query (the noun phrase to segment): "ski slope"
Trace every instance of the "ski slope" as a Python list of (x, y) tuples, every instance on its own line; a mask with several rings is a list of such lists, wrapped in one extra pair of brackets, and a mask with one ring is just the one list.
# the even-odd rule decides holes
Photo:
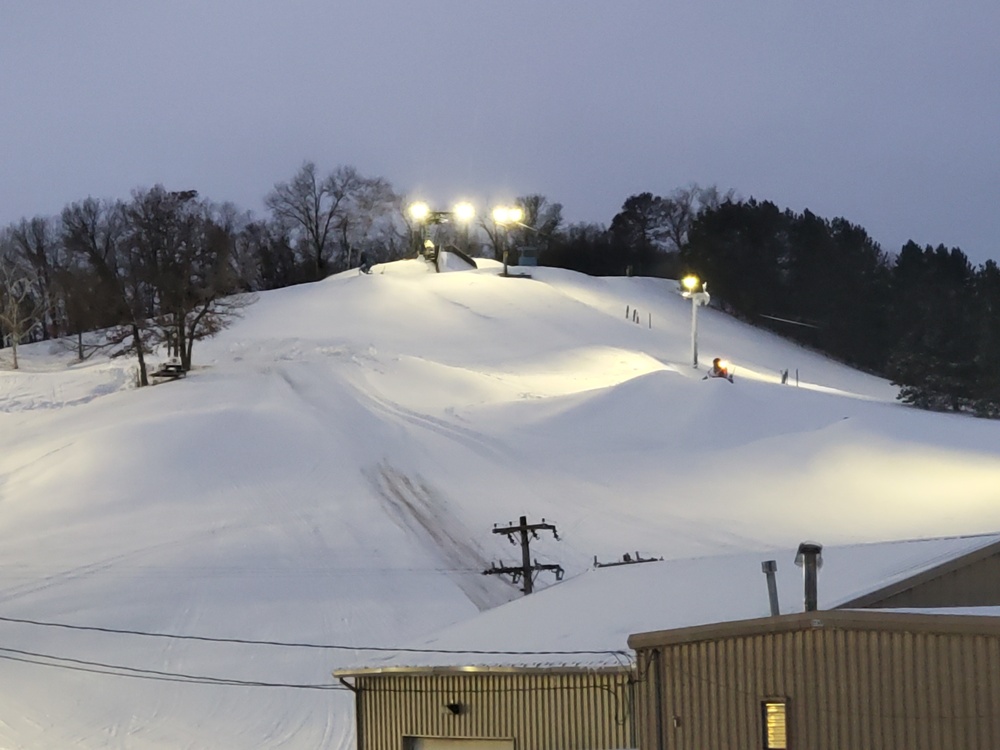
[[(513, 585), (480, 573), (494, 561), (513, 562), (518, 551), (490, 529), (523, 515), (556, 523), (562, 540), (541, 539), (532, 549), (539, 562), (560, 563), (571, 577), (626, 551), (675, 558), (796, 545), (805, 538), (832, 544), (1000, 531), (1000, 423), (917, 411), (898, 404), (891, 384), (848, 368), (707, 308), (699, 311), (699, 348), (704, 362), (723, 355), (736, 366), (736, 382), (706, 381), (690, 363), (690, 306), (670, 281), (640, 278), (593, 278), (557, 269), (531, 268), (532, 278), (501, 278), (499, 264), (481, 260), (479, 269), (433, 274), (421, 260), (376, 266), (371, 276), (348, 272), (319, 283), (263, 293), (232, 328), (194, 348), (195, 368), (185, 380), (132, 388), (134, 362), (100, 359), (79, 363), (55, 342), (20, 347), (21, 370), (9, 370), (9, 350), (0, 354), (0, 748), (353, 748), (352, 697), (331, 678), (332, 669), (372, 657), (363, 646), (396, 647), (519, 596)], [(780, 385), (780, 370), (799, 371), (800, 385)], [(133, 635), (106, 630), (198, 636), (198, 640)], [(306, 643), (309, 647), (227, 642), (233, 640)]]

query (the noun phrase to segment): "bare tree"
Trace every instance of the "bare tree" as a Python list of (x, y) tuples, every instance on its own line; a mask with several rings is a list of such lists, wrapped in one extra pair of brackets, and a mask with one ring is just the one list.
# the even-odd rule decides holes
[(214, 207), (215, 220), (232, 240), (228, 260), (229, 273), (236, 288), (248, 292), (262, 289), (261, 260), (257, 244), (252, 241), (254, 231), (247, 231), (253, 226), (255, 231), (259, 223), (255, 221), (252, 212), (241, 210), (231, 203), (225, 202)]
[(530, 246), (537, 248), (540, 253), (549, 248), (562, 223), (562, 204), (551, 202), (543, 195), (533, 194), (517, 198), (515, 202), (522, 209), (523, 217), (518, 226), (512, 228), (510, 238), (515, 250)]
[(486, 235), (487, 239), (486, 245), (490, 249), (495, 260), (503, 260), (504, 250), (509, 239), (507, 235), (508, 227), (505, 223), (498, 222), (492, 216), (489, 218), (480, 218), (479, 225)]
[(153, 296), (141, 253), (134, 244), (126, 242), (128, 226), (124, 204), (120, 202), (104, 202), (88, 197), (83, 201), (66, 206), (62, 214), (63, 243), (68, 253), (84, 260), (96, 276), (100, 297), (107, 306), (107, 313), (113, 325), (105, 331), (104, 347), (109, 348), (111, 356), (136, 355), (139, 368), (139, 385), (144, 386), (149, 384), (145, 356), (149, 353), (153, 337), (149, 324), (153, 309)]
[(301, 265), (298, 261), (287, 230), (278, 223), (270, 220), (251, 220), (235, 233), (231, 266), (246, 290), (252, 292), (289, 286), (305, 281), (306, 277)]
[(352, 184), (352, 190), (347, 194), (337, 221), (337, 232), (340, 245), (340, 255), (338, 259), (344, 268), (351, 268), (361, 251), (365, 251), (373, 256), (378, 254), (379, 249), (393, 243), (393, 237), (396, 233), (395, 217), (400, 211), (401, 199), (395, 192), (389, 182), (381, 178), (358, 177)]
[(179, 359), (184, 370), (191, 369), (193, 342), (214, 334), (226, 327), (239, 310), (251, 301), (252, 297), (230, 297), (241, 289), (230, 261), (235, 241), (230, 210), (198, 200), (196, 191), (169, 192), (159, 185), (149, 190), (134, 192), (133, 199), (126, 208), (128, 224), (125, 247), (137, 257), (152, 303), (154, 339), (165, 344)]
[(177, 332), (176, 340), (183, 344), (179, 351), (183, 368), (188, 371), (193, 363), (193, 342), (212, 337), (227, 327), (241, 315), (243, 310), (257, 299), (256, 295), (243, 289), (240, 277), (233, 272), (232, 256), (235, 245), (234, 227), (227, 223), (227, 212), (206, 202), (200, 206), (200, 214), (194, 226), (196, 231), (191, 245), (187, 250), (187, 261), (184, 265), (188, 272), (188, 287), (183, 296), (183, 318), (174, 320)]
[(82, 361), (95, 352), (99, 347), (85, 344), (84, 333), (111, 326), (117, 321), (110, 313), (103, 285), (99, 276), (84, 260), (75, 257), (66, 259), (54, 272), (53, 285), (56, 305), (59, 311), (59, 326), (63, 333), (73, 337), (72, 346), (76, 352), (78, 360)]
[(314, 162), (306, 162), (291, 181), (276, 184), (273, 191), (265, 197), (265, 205), (271, 210), (274, 217), (299, 235), (300, 242), (311, 261), (315, 279), (324, 278), (332, 249), (332, 240), (346, 200), (360, 179), (354, 167), (340, 167), (325, 178), (318, 178)]
[(663, 199), (661, 218), (669, 252), (680, 252), (687, 244), (688, 233), (692, 223), (699, 213), (707, 209), (715, 209), (722, 203), (733, 199), (735, 191), (729, 190), (721, 194), (716, 186), (703, 188), (694, 183), (684, 188), (679, 188)]
[(516, 222), (497, 222), (494, 218), (480, 220), (480, 225), (487, 237), (487, 245), (492, 251), (495, 260), (503, 260), (504, 250), (532, 246), (537, 248), (548, 247), (562, 223), (562, 205), (558, 203), (550, 203), (545, 196), (533, 194), (516, 198), (515, 203), (521, 212), (521, 218)]
[(61, 248), (58, 233), (57, 221), (45, 217), (37, 216), (31, 219), (23, 219), (10, 227), (10, 239), (16, 253), (33, 268), (37, 291), (40, 296), (42, 337), (46, 339), (55, 334), (55, 306), (53, 290), (54, 269), (58, 266)]
[(22, 259), (5, 253), (0, 259), (0, 323), (12, 349), (12, 358), (13, 369), (19, 369), (18, 346), (31, 329), (38, 325), (44, 310), (34, 269)]

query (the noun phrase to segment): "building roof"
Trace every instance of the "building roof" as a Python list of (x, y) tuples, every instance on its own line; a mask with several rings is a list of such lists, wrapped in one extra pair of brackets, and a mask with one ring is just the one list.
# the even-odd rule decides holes
[[(338, 676), (389, 671), (481, 667), (543, 667), (606, 668), (631, 664), (628, 635), (770, 616), (766, 579), (761, 568), (762, 561), (777, 560), (776, 580), (782, 614), (802, 612), (804, 595), (801, 570), (794, 565), (795, 549), (769, 551), (652, 562), (593, 569), (573, 578), (451, 626), (402, 650), (376, 657), (360, 668), (337, 671)], [(823, 547), (823, 565), (818, 574), (818, 609), (833, 609), (937, 568), (952, 569), (965, 557), (978, 558), (1000, 547), (1000, 534), (981, 535)]]
[(830, 610), (720, 623), (634, 634), (629, 637), (629, 644), (633, 649), (652, 648), (728, 638), (809, 630), (859, 630), (892, 632), (903, 630), (910, 633), (965, 634), (1000, 636), (1000, 607), (982, 607), (978, 608), (965, 608), (885, 610)]

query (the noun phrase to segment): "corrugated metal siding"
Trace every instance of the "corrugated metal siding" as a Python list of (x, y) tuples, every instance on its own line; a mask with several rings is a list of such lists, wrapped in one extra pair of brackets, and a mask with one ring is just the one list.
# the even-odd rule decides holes
[[(997, 636), (817, 629), (685, 643), (660, 648), (660, 666), (640, 675), (638, 705), (646, 708), (638, 713), (640, 749), (645, 750), (703, 750), (763, 747), (761, 705), (768, 698), (788, 698), (789, 749), (796, 750), (841, 750), (848, 747), (881, 750), (995, 750), (1000, 749), (1000, 640)], [(656, 712), (656, 678), (662, 679), (662, 703)], [(645, 650), (638, 652), (640, 666), (649, 663), (650, 654)]]
[(995, 555), (942, 575), (935, 579), (918, 584), (904, 591), (869, 602), (865, 606), (872, 608), (942, 607), (1000, 606), (1000, 590), (995, 582), (1000, 581), (1000, 555)]
[[(402, 750), (402, 738), (408, 736), (492, 738), (510, 738), (515, 740), (517, 750), (611, 750), (635, 746), (631, 717), (634, 688), (625, 674), (582, 673), (578, 674), (498, 674), (470, 673), (450, 675), (406, 675), (398, 674), (361, 677), (357, 679), (361, 745), (358, 750)], [(445, 706), (450, 703), (461, 703), (463, 712), (455, 716)]]
[(637, 748), (656, 749), (657, 719), (664, 714), (656, 710), (661, 697), (656, 691), (656, 683), (652, 676), (659, 673), (657, 660), (660, 651), (648, 650), (640, 654), (637, 663), (637, 683), (634, 695), (634, 728)]

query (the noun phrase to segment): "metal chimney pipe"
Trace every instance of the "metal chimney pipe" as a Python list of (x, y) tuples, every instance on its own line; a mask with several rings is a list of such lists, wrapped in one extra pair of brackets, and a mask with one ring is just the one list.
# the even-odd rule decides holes
[(780, 613), (775, 574), (777, 567), (775, 560), (769, 560), (761, 562), (762, 571), (766, 576), (770, 607), (771, 616), (778, 616)]
[(822, 564), (822, 545), (809, 541), (800, 543), (794, 564), (804, 569), (804, 605), (807, 612), (816, 611), (818, 607), (817, 580), (817, 573)]

